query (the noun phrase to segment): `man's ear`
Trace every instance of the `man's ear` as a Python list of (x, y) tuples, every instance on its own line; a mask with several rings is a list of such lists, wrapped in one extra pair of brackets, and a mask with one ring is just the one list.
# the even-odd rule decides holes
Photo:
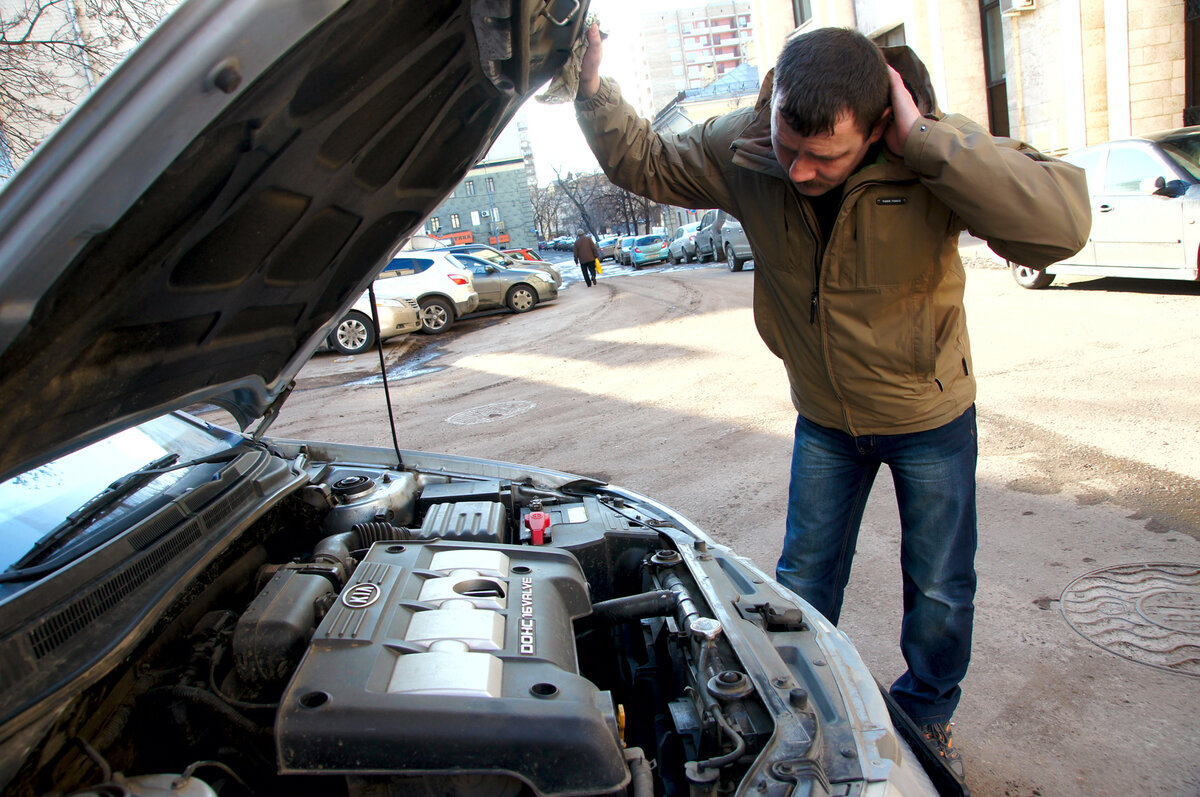
[(893, 109), (889, 106), (884, 112), (872, 130), (868, 138), (868, 143), (873, 144), (881, 138), (887, 130), (893, 119)]

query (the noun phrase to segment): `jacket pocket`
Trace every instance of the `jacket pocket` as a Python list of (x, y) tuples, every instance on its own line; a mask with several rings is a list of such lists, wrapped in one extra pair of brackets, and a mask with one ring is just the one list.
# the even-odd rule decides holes
[(915, 284), (926, 279), (934, 270), (947, 243), (948, 212), (920, 183), (874, 186), (865, 190), (856, 202), (856, 253), (855, 286), (861, 288), (874, 288)]

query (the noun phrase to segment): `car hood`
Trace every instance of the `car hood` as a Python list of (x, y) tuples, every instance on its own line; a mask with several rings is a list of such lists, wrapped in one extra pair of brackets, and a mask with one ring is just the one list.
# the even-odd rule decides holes
[(437, 207), (488, 147), (524, 99), (561, 67), (582, 26), (587, 4), (566, 0), (430, 0), (408, 3), (362, 0), (190, 0), (179, 8), (69, 117), (0, 194), (0, 423), (6, 443), (0, 454), (0, 480), (161, 412), (202, 401), (224, 406), (244, 428), (267, 415), (339, 315), (362, 293), (394, 249)]

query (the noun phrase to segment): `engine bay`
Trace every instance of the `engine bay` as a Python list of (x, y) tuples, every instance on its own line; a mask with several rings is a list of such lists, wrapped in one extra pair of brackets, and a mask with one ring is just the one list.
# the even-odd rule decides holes
[(139, 651), (71, 701), (8, 785), (14, 795), (70, 794), (529, 795), (714, 795), (734, 789), (774, 731), (774, 723), (700, 593), (667, 521), (586, 480), (563, 486), (390, 467), (308, 462), (306, 479), (245, 530), (205, 572), (184, 587)]

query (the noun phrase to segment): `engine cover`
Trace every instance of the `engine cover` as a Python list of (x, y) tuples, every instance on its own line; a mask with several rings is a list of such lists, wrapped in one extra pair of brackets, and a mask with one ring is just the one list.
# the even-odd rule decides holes
[(615, 791), (628, 781), (612, 698), (579, 675), (572, 620), (591, 612), (586, 582), (575, 556), (556, 549), (494, 544), (408, 541), (374, 544), (321, 624), (280, 702), (276, 725), (277, 751), (281, 773), (426, 774), (508, 773), (545, 795), (567, 795)]

